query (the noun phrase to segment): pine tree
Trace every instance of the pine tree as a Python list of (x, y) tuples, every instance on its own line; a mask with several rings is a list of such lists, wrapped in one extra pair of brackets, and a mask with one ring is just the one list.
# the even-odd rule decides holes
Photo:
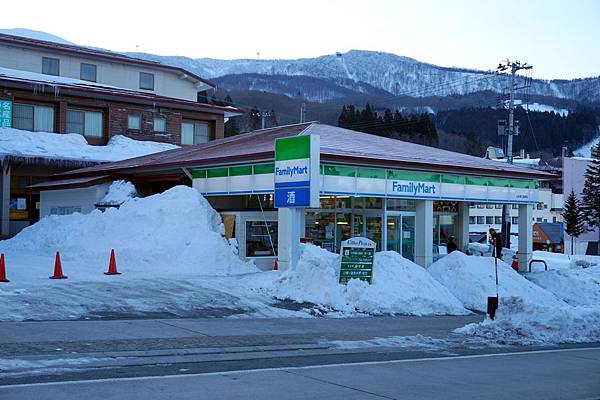
[(583, 196), (582, 202), (588, 226), (593, 227), (600, 227), (600, 143), (592, 148), (592, 160), (586, 171), (585, 175), (586, 181), (582, 192)]
[(564, 210), (562, 214), (565, 224), (565, 231), (571, 238), (571, 254), (573, 254), (574, 243), (574, 239), (578, 237), (585, 232), (584, 222), (585, 218), (581, 207), (581, 203), (575, 194), (573, 190), (572, 190), (567, 199), (564, 205)]
[(234, 106), (233, 100), (232, 99), (228, 93), (222, 103), (223, 105), (228, 106)]

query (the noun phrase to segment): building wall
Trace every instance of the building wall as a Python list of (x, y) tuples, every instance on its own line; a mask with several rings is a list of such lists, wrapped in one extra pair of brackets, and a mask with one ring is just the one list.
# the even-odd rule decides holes
[[(591, 161), (590, 159), (575, 157), (569, 158), (564, 156), (563, 161), (563, 191), (566, 198), (573, 190), (580, 200), (585, 183), (585, 173)], [(589, 232), (584, 233), (574, 240), (575, 249), (574, 254), (585, 254), (587, 247), (589, 241), (599, 241), (599, 235), (598, 228)], [(570, 255), (571, 251), (571, 237), (565, 233), (565, 244), (566, 250)]]
[[(0, 67), (38, 73), (42, 73), (42, 57), (58, 58), (60, 62), (59, 72), (61, 76), (80, 80), (80, 63), (96, 64), (97, 83), (175, 98), (193, 101), (197, 101), (197, 94), (199, 90), (196, 84), (189, 79), (184, 78), (175, 71), (168, 71), (143, 65), (128, 64), (121, 62), (111, 62), (84, 56), (77, 56), (64, 54), (58, 51), (36, 49), (5, 44), (0, 44)], [(139, 88), (139, 72), (146, 72), (154, 74), (154, 90), (144, 90)], [(201, 90), (207, 89), (201, 86)]]
[[(120, 102), (70, 96), (59, 93), (43, 93), (2, 87), (0, 82), (0, 98), (17, 102), (40, 104), (54, 107), (55, 123), (54, 131), (60, 133), (67, 133), (67, 110), (72, 109), (82, 109), (102, 112), (104, 116), (103, 121), (104, 137), (100, 139), (94, 138), (87, 138), (91, 144), (105, 144), (113, 135), (124, 135), (139, 140), (148, 140), (166, 142), (181, 145), (181, 124), (184, 119), (207, 123), (210, 127), (211, 139), (223, 137), (224, 128), (223, 115), (142, 105)], [(128, 115), (135, 115), (140, 117), (140, 130), (129, 130), (128, 125)], [(157, 117), (164, 118), (166, 122), (166, 132), (154, 132), (153, 121)]]
[[(552, 189), (542, 188), (539, 191), (539, 198), (540, 202), (538, 206), (534, 206), (532, 224), (536, 222), (562, 222), (563, 195), (552, 193)], [(475, 204), (470, 206), (469, 215), (471, 217), (484, 217), (484, 223), (479, 223), (469, 224), (470, 228), (470, 232), (487, 232), (490, 227), (500, 231), (501, 224), (496, 222), (502, 215), (502, 208), (498, 207), (494, 204)], [(511, 207), (510, 213), (512, 222), (512, 218), (517, 218), (514, 222), (518, 222), (518, 208)], [(512, 223), (511, 228), (512, 233), (518, 233), (518, 223)], [(487, 216), (493, 218), (493, 223), (489, 224), (486, 219)]]
[(40, 192), (40, 218), (55, 214), (70, 214), (74, 212), (79, 212), (85, 214), (94, 210), (96, 204), (105, 196), (110, 183), (106, 183), (84, 188), (44, 191)]

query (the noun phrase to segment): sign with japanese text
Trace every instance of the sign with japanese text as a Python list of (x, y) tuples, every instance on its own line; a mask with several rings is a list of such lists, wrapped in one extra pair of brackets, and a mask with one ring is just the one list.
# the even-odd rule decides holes
[(345, 284), (351, 279), (358, 279), (366, 281), (370, 284), (372, 281), (374, 257), (376, 246), (375, 242), (366, 238), (359, 237), (355, 237), (342, 242), (341, 245), (341, 261), (339, 279), (339, 283)]
[(12, 127), (12, 101), (4, 100), (0, 100), (0, 128), (8, 128)]
[(276, 139), (275, 146), (274, 181), (275, 201), (275, 207), (279, 208), (284, 207), (319, 207), (319, 167), (320, 159), (319, 136), (313, 135), (302, 135), (292, 137)]

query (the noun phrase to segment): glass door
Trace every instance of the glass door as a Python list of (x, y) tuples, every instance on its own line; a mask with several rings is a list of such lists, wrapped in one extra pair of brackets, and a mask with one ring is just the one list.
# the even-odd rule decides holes
[(376, 244), (376, 251), (381, 251), (382, 226), (382, 219), (380, 215), (365, 215), (365, 226), (366, 230), (365, 235), (367, 239), (373, 240)]
[(388, 215), (387, 220), (387, 244), (386, 246), (388, 251), (396, 251), (404, 257), (410, 260), (414, 260), (415, 220), (415, 215), (399, 214)]

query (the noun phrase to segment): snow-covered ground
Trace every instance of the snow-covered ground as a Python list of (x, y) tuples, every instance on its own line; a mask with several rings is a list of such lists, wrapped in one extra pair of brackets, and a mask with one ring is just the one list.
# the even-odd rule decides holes
[(95, 146), (89, 145), (84, 137), (78, 134), (60, 134), (45, 132), (33, 132), (9, 128), (0, 128), (0, 157), (7, 154), (28, 157), (44, 157), (56, 159), (67, 159), (106, 162), (127, 159), (177, 148), (179, 147), (171, 144), (149, 141), (139, 141), (119, 135), (111, 137), (107, 145), (103, 146)]
[[(106, 195), (122, 206), (84, 215), (50, 216), (25, 229), (13, 239), (0, 242), (0, 251), (5, 254), (9, 283), (0, 283), (0, 320), (56, 320), (140, 315), (289, 317), (375, 315), (387, 314), (422, 315), (466, 315), (472, 310), (485, 311), (487, 298), (496, 294), (494, 261), (491, 257), (471, 256), (454, 251), (425, 270), (394, 252), (379, 252), (375, 257), (372, 285), (354, 279), (345, 285), (338, 284), (339, 256), (312, 245), (303, 245), (299, 264), (295, 270), (260, 272), (253, 264), (239, 259), (235, 248), (223, 236), (224, 228), (218, 214), (200, 194), (192, 188), (179, 186), (157, 195), (138, 199), (130, 183), (116, 182)], [(496, 320), (469, 325), (456, 331), (450, 346), (465, 342), (488, 345), (600, 341), (600, 266), (594, 266), (598, 259), (589, 257), (573, 260), (566, 256), (540, 252), (535, 255), (548, 261), (550, 270), (520, 275), (502, 261), (498, 262), (500, 303)], [(342, 347), (381, 346), (439, 346), (441, 341), (418, 338), (380, 338), (371, 343), (338, 343)], [(60, 251), (65, 280), (51, 280), (55, 251)], [(115, 248), (118, 268), (124, 275), (106, 276), (110, 251)]]

